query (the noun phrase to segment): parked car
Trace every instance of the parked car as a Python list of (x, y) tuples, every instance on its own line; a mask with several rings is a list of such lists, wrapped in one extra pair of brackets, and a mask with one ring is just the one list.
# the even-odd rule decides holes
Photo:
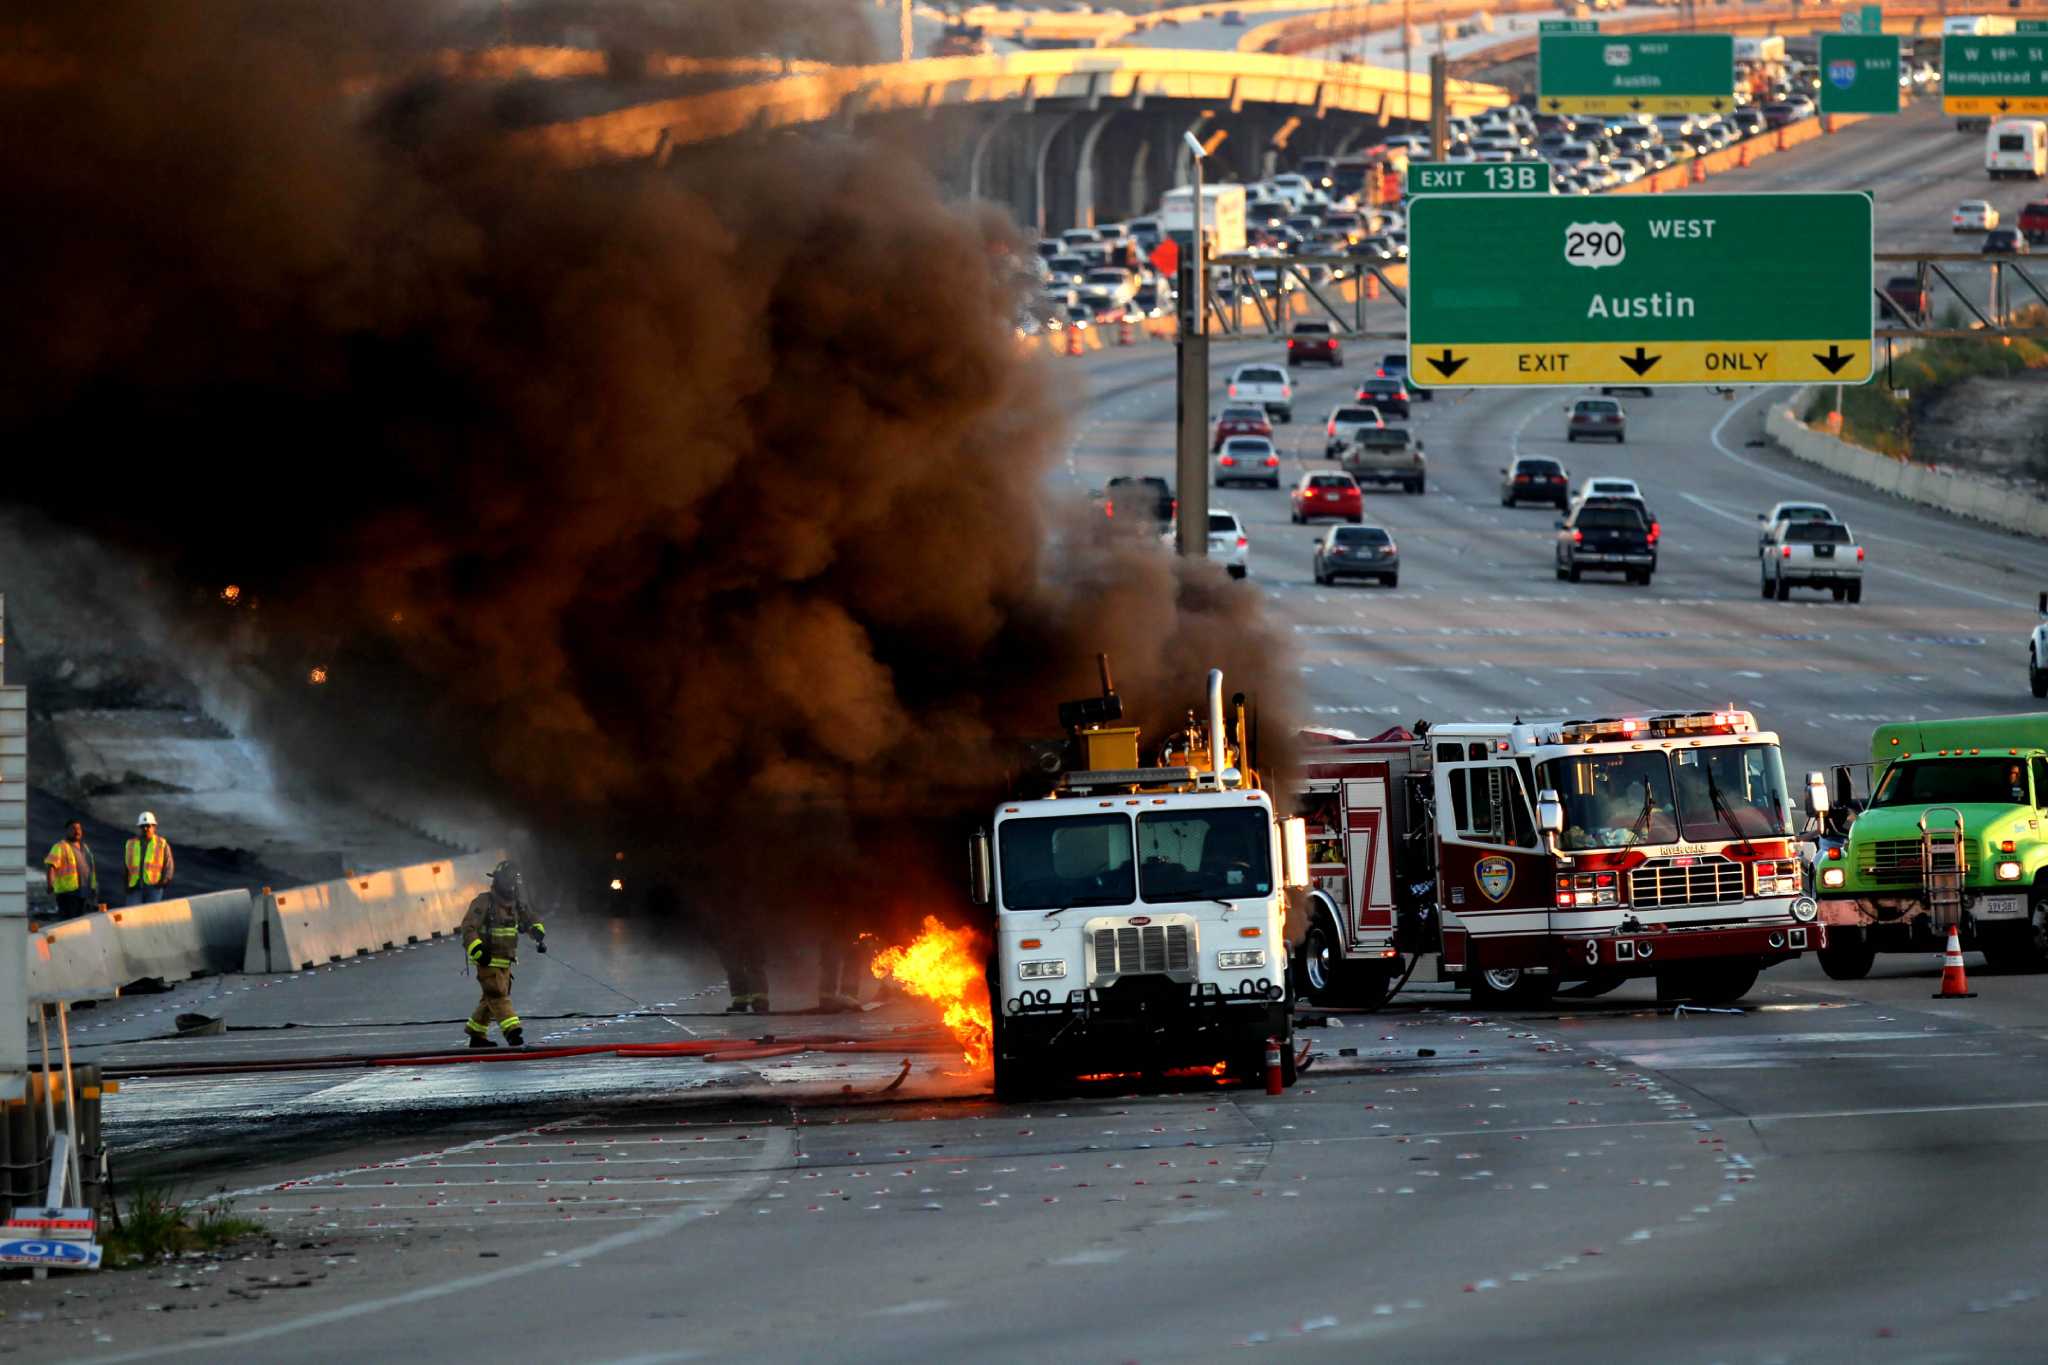
[(1617, 444), (1625, 442), (1626, 414), (1619, 403), (1607, 398), (1580, 398), (1566, 407), (1568, 443), (1595, 438), (1613, 439)]
[(1334, 326), (1330, 321), (1319, 319), (1304, 319), (1294, 322), (1286, 343), (1287, 361), (1290, 366), (1315, 362), (1335, 368), (1342, 364), (1341, 345)]
[(1953, 232), (1986, 231), (1999, 226), (2000, 218), (1998, 210), (1984, 199), (1961, 201), (1952, 212), (1952, 228)]
[(1369, 427), (1385, 426), (1385, 421), (1377, 407), (1357, 404), (1341, 404), (1334, 408), (1326, 424), (1325, 458), (1337, 458), (1349, 446), (1359, 430)]
[(1313, 567), (1316, 584), (1329, 585), (1345, 577), (1373, 578), (1389, 588), (1397, 587), (1399, 578), (1399, 547), (1387, 530), (1376, 526), (1346, 526), (1329, 527), (1313, 551)]
[(1280, 458), (1271, 438), (1257, 436), (1235, 436), (1226, 439), (1222, 449), (1215, 456), (1214, 484), (1218, 487), (1234, 484), (1253, 484), (1278, 489), (1280, 481)]
[(1799, 520), (1778, 522), (1761, 558), (1761, 588), (1763, 598), (1786, 601), (1792, 588), (1802, 586), (1829, 590), (1836, 601), (1861, 602), (1865, 554), (1846, 525), (1838, 521)]
[(1291, 422), (1293, 409), (1293, 385), (1289, 372), (1277, 366), (1252, 364), (1239, 366), (1230, 377), (1227, 388), (1228, 397), (1242, 404), (1256, 404), (1281, 423)]
[(2029, 202), (2021, 208), (2018, 221), (2019, 229), (2031, 243), (2038, 244), (2048, 241), (2048, 201)]
[(1525, 501), (1554, 504), (1561, 512), (1568, 507), (1569, 474), (1559, 461), (1545, 457), (1522, 457), (1502, 470), (1501, 505), (1509, 508)]
[(1557, 522), (1555, 575), (1559, 579), (1577, 583), (1586, 570), (1623, 573), (1629, 583), (1649, 584), (1653, 576), (1657, 556), (1649, 535), (1650, 528), (1640, 512), (1629, 506), (1609, 500), (1593, 500), (1579, 504), (1566, 518)]
[(1373, 406), (1385, 416), (1406, 419), (1410, 414), (1410, 395), (1404, 380), (1374, 376), (1363, 380), (1356, 391), (1356, 402)]
[(1800, 501), (1781, 501), (1765, 512), (1759, 513), (1757, 519), (1762, 525), (1758, 542), (1758, 554), (1761, 558), (1778, 533), (1781, 526), (1789, 522), (1835, 522), (1840, 520), (1827, 505)]
[(1290, 494), (1291, 519), (1294, 524), (1306, 524), (1317, 519), (1338, 518), (1354, 524), (1362, 521), (1363, 503), (1362, 490), (1356, 480), (1347, 473), (1311, 472), (1303, 474)]

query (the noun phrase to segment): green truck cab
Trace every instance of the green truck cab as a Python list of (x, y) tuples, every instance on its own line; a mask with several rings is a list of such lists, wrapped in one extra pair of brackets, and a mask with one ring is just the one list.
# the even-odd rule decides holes
[(2048, 964), (2048, 715), (2023, 715), (1887, 724), (1876, 729), (1871, 741), (1872, 792), (1866, 805), (1839, 805), (1822, 817), (1835, 825), (1836, 837), (1823, 836), (1815, 858), (1814, 888), (1827, 938), (1819, 954), (1824, 970), (1837, 979), (1861, 978), (1877, 952), (1934, 950), (1942, 945), (1950, 925), (1958, 926), (1963, 949), (1981, 951), (1994, 968), (2037, 971)]

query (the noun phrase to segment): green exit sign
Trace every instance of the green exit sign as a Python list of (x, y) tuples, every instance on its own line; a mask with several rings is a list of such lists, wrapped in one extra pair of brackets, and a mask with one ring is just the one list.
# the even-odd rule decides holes
[(1551, 167), (1547, 162), (1465, 163), (1410, 162), (1407, 173), (1407, 189), (1410, 196), (1430, 193), (1449, 194), (1501, 193), (1547, 194), (1552, 192)]
[(1538, 67), (1539, 111), (1554, 114), (1646, 115), (1721, 113), (1734, 108), (1734, 40), (1731, 34), (1660, 34), (1652, 36), (1553, 33), (1539, 35)]
[(1541, 20), (1539, 24), (1539, 33), (1598, 33), (1598, 22), (1594, 20)]
[(1897, 114), (1900, 109), (1900, 40), (1880, 32), (1875, 34), (1826, 33), (1820, 34), (1820, 112), (1824, 114)]
[(1844, 34), (1874, 35), (1883, 31), (1882, 10), (1879, 5), (1865, 5), (1855, 9), (1844, 9), (1840, 16), (1840, 32)]
[(1946, 35), (1943, 39), (1943, 113), (1956, 117), (2036, 116), (2048, 113), (2048, 34), (2024, 33), (2007, 35)]

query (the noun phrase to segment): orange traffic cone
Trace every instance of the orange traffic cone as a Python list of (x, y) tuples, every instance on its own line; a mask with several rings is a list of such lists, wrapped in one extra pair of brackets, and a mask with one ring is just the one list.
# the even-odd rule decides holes
[(1067, 354), (1071, 356), (1078, 356), (1084, 353), (1080, 328), (1071, 326), (1068, 329), (1068, 337)]
[(1933, 998), (1975, 998), (1975, 993), (1969, 990), (1960, 944), (1958, 926), (1950, 925), (1943, 960), (1941, 988)]
[(1134, 329), (1132, 323), (1127, 319), (1119, 320), (1118, 329), (1118, 345), (1127, 346), (1134, 344)]

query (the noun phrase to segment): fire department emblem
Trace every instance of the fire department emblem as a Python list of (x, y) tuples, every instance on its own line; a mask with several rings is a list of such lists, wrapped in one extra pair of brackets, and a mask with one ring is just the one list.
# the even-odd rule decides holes
[(1492, 901), (1499, 903), (1511, 888), (1514, 878), (1514, 866), (1508, 858), (1497, 856), (1490, 856), (1479, 861), (1475, 867), (1475, 877), (1480, 890)]

